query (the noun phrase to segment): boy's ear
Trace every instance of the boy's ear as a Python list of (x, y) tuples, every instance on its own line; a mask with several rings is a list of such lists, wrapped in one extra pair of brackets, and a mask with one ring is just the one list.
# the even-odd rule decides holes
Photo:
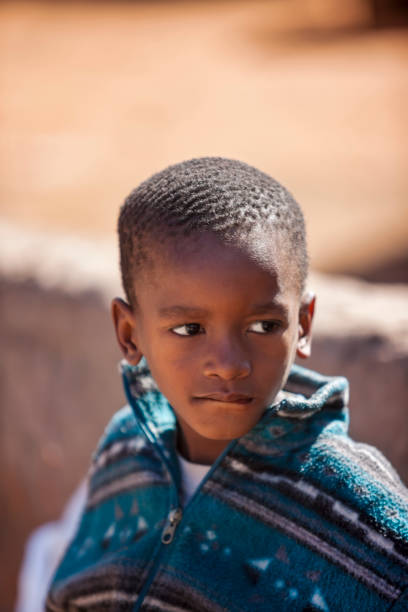
[(314, 313), (316, 298), (314, 294), (308, 291), (302, 298), (299, 313), (298, 336), (297, 348), (296, 353), (299, 358), (308, 358), (311, 353), (311, 344), (312, 324)]
[(142, 357), (142, 354), (138, 347), (136, 332), (136, 327), (134, 315), (130, 306), (123, 300), (119, 298), (115, 298), (112, 302), (111, 307), (111, 312), (117, 339), (120, 347), (127, 361), (132, 365), (137, 365)]

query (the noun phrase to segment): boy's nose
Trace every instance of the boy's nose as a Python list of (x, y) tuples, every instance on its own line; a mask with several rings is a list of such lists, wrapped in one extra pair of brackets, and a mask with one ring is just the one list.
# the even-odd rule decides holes
[(230, 380), (247, 377), (251, 371), (251, 365), (248, 356), (238, 344), (230, 341), (224, 341), (211, 349), (206, 359), (204, 367), (204, 375), (208, 377), (216, 377), (225, 380)]

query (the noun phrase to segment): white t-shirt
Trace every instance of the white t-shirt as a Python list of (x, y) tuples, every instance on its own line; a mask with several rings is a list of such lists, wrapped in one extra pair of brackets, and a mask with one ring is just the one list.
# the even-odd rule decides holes
[(181, 473), (182, 485), (184, 496), (184, 506), (188, 503), (197, 488), (211, 467), (211, 465), (204, 465), (190, 462), (183, 457), (178, 453), (178, 455)]

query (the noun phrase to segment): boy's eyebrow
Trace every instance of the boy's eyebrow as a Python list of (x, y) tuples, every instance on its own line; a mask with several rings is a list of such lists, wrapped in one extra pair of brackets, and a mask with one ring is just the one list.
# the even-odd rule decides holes
[(272, 300), (261, 304), (256, 304), (252, 310), (252, 314), (261, 314), (269, 312), (277, 312), (283, 316), (288, 317), (288, 308), (282, 304), (276, 301)]
[(192, 316), (202, 316), (208, 314), (207, 310), (194, 307), (185, 306), (179, 305), (171, 305), (173, 306), (164, 307), (160, 308), (158, 312), (159, 316), (164, 317), (170, 317), (187, 316), (185, 315)]
[[(208, 311), (206, 309), (202, 309), (192, 306), (173, 305), (160, 308), (158, 312), (159, 316), (164, 317), (194, 316), (199, 317), (207, 315)], [(276, 312), (283, 316), (288, 317), (288, 311), (287, 307), (278, 302), (272, 300), (261, 304), (256, 304), (251, 310), (251, 314), (254, 315), (272, 312)]]

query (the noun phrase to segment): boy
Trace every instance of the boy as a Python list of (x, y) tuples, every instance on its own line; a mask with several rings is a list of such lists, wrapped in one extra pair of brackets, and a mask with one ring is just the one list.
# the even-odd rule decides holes
[(271, 177), (239, 161), (204, 157), (172, 166), (150, 178), (131, 193), (121, 210), (119, 228), (122, 279), (128, 302), (116, 298), (111, 306), (117, 339), (125, 357), (122, 370), (128, 406), (115, 415), (96, 451), (90, 473), (88, 497), (78, 532), (65, 554), (53, 582), (47, 604), (49, 610), (237, 611), (336, 610), (408, 610), (407, 542), (408, 495), (396, 473), (377, 450), (347, 438), (347, 382), (342, 378), (329, 378), (293, 365), (295, 356), (308, 357), (315, 298), (305, 291), (307, 256), (303, 215), (291, 195)]

